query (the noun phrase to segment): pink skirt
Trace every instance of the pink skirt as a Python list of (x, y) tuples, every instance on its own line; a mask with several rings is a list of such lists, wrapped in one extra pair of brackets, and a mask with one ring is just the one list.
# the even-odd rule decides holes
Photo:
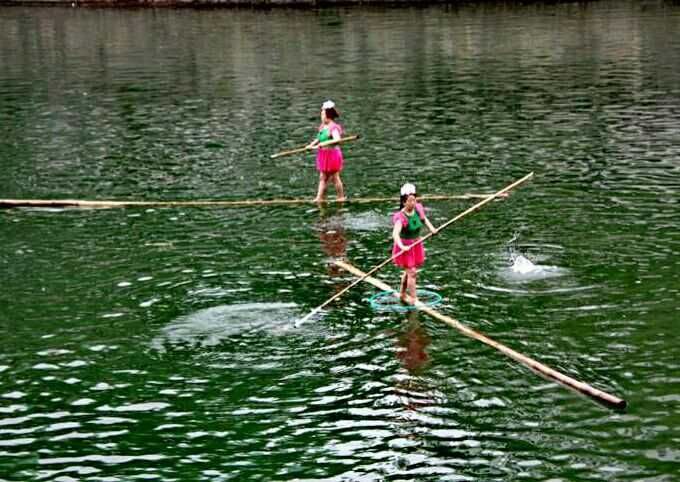
[[(393, 260), (394, 264), (402, 268), (418, 268), (425, 262), (425, 252), (423, 244), (422, 242), (406, 252), (397, 257)], [(416, 242), (421, 238), (415, 239), (402, 239), (402, 243), (407, 246), (408, 246)], [(395, 242), (392, 251), (393, 256), (401, 251)]]
[(317, 150), (316, 159), (316, 167), (319, 172), (331, 174), (333, 173), (340, 172), (343, 168), (343, 157), (341, 149), (337, 147), (333, 147), (331, 148), (321, 148)]

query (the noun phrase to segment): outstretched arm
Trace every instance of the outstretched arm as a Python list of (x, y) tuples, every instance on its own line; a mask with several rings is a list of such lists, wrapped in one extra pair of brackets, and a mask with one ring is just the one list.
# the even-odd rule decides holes
[(424, 222), (430, 231), (433, 235), (438, 233), (438, 229), (433, 226), (427, 217), (424, 217)]

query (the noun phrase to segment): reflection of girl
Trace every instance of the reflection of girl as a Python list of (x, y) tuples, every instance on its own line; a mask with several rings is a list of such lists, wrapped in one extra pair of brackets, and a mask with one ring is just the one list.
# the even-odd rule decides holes
[[(396, 342), (397, 348), (397, 356), (410, 376), (399, 379), (396, 387), (401, 396), (400, 398), (405, 408), (409, 410), (416, 410), (420, 408), (430, 406), (435, 403), (433, 389), (427, 386), (426, 379), (421, 376), (428, 366), (430, 360), (427, 349), (431, 342), (431, 338), (423, 326), (419, 323), (417, 312), (413, 311), (407, 315), (407, 323), (398, 335)], [(405, 435), (410, 438), (417, 438), (417, 432)]]
[[(343, 218), (339, 216), (335, 210), (325, 211), (324, 206), (320, 206), (319, 212), (320, 216), (319, 223), (317, 224), (318, 234), (321, 244), (321, 248), (325, 255), (332, 259), (344, 259), (346, 254), (347, 240), (345, 229), (343, 222)], [(333, 279), (344, 278), (343, 270), (332, 262), (326, 263), (328, 276)], [(345, 288), (345, 282), (333, 283), (333, 290), (338, 292)]]
[(400, 297), (405, 302), (407, 293), (413, 300), (417, 302), (416, 279), (417, 270), (425, 261), (425, 251), (422, 243), (414, 244), (419, 241), (421, 229), (424, 223), (432, 233), (436, 234), (437, 230), (426, 217), (424, 208), (417, 200), (416, 188), (413, 184), (407, 183), (402, 186), (400, 194), (400, 210), (393, 215), (393, 256), (405, 251), (394, 259), (395, 264), (404, 269), (400, 285)]
[(340, 225), (334, 228), (329, 226), (321, 228), (319, 235), (319, 237), (322, 243), (322, 249), (328, 256), (336, 258), (344, 258), (346, 250), (347, 241), (346, 239), (344, 227)]
[(396, 354), (407, 370), (411, 373), (417, 372), (428, 363), (429, 357), (426, 351), (427, 346), (431, 343), (431, 339), (425, 330), (418, 322), (416, 312), (412, 312), (409, 317), (409, 322), (404, 332), (399, 337), (397, 343), (401, 350)]
[(345, 201), (344, 187), (340, 177), (340, 173), (343, 167), (343, 157), (341, 149), (338, 145), (334, 145), (326, 147), (319, 147), (319, 144), (331, 140), (339, 140), (342, 135), (342, 127), (334, 121), (339, 117), (339, 113), (336, 108), (334, 102), (329, 100), (323, 103), (320, 114), (321, 118), (321, 123), (318, 129), (317, 138), (306, 147), (317, 149), (316, 160), (316, 166), (319, 173), (319, 181), (318, 190), (314, 202), (319, 202), (323, 201), (327, 185), (329, 181), (333, 181), (336, 191), (336, 196), (338, 201)]

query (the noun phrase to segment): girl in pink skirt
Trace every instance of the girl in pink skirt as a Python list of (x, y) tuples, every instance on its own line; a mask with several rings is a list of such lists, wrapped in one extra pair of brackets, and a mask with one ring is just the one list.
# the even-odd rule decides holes
[(413, 184), (407, 183), (402, 186), (400, 194), (400, 210), (393, 215), (392, 220), (394, 225), (393, 230), (393, 238), (394, 242), (392, 252), (394, 256), (403, 251), (405, 251), (394, 259), (395, 264), (404, 269), (400, 285), (400, 298), (405, 302), (407, 293), (415, 301), (417, 301), (416, 281), (417, 269), (425, 262), (425, 251), (422, 243), (415, 244), (420, 240), (420, 232), (424, 223), (434, 235), (438, 231), (427, 218), (423, 206), (417, 202), (416, 188)]
[(337, 201), (345, 201), (344, 188), (343, 184), (340, 178), (340, 173), (343, 167), (343, 157), (341, 149), (338, 145), (334, 145), (326, 147), (319, 147), (319, 144), (331, 140), (339, 140), (342, 135), (342, 127), (334, 121), (340, 116), (333, 101), (329, 100), (323, 103), (320, 114), (321, 118), (321, 123), (318, 129), (317, 138), (306, 147), (317, 149), (316, 160), (316, 166), (319, 173), (319, 181), (318, 190), (314, 202), (322, 202), (329, 181), (333, 182), (335, 186)]

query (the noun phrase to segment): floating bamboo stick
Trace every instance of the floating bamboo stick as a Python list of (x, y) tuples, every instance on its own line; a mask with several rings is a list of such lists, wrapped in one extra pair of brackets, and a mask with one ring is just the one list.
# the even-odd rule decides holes
[[(575, 379), (514, 350), (494, 340), (483, 334), (472, 329), (451, 317), (446, 316), (418, 301), (414, 303), (412, 299), (407, 296), (407, 301), (430, 316), (443, 322), (467, 336), (494, 348), (502, 353), (527, 367), (533, 371), (547, 378), (588, 396), (602, 404), (619, 409), (625, 409), (626, 401)], [(372, 277), (350, 264), (342, 261), (334, 261), (334, 264), (378, 288), (382, 290), (392, 292), (398, 299), (400, 295), (388, 285), (377, 279)]]
[(284, 156), (291, 155), (304, 152), (310, 150), (314, 149), (316, 147), (329, 147), (338, 144), (359, 139), (361, 137), (358, 135), (352, 135), (340, 139), (336, 139), (323, 142), (314, 147), (305, 146), (291, 150), (279, 152), (270, 156), (272, 159)]
[[(28, 199), (0, 199), (0, 208), (34, 207), (39, 208), (86, 208), (91, 209), (148, 207), (222, 207), (226, 208), (233, 207), (304, 204), (319, 204), (310, 199), (293, 199), (249, 200), (232, 201), (220, 200), (178, 201), (126, 201), (104, 200), (97, 201), (93, 200), (50, 200)], [(466, 193), (459, 195), (436, 195), (422, 196), (421, 199), (431, 201), (476, 199), (489, 197), (489, 194)], [(356, 203), (393, 202), (397, 203), (398, 199), (394, 197), (347, 198), (345, 201), (329, 200), (322, 201), (322, 203)]]
[[(444, 229), (456, 221), (480, 208), (495, 198), (500, 197), (532, 177), (534, 173), (532, 172), (522, 178), (514, 182), (497, 192), (489, 195), (484, 199), (456, 216), (437, 228), (437, 233)], [(334, 295), (302, 318), (296, 321), (294, 326), (298, 327), (304, 323), (314, 315), (350, 289), (360, 283), (363, 279), (358, 279)], [(370, 270), (365, 276), (368, 276), (374, 273), (407, 251), (403, 250), (388, 258)], [(407, 247), (409, 249), (423, 242), (435, 234), (430, 233)]]

